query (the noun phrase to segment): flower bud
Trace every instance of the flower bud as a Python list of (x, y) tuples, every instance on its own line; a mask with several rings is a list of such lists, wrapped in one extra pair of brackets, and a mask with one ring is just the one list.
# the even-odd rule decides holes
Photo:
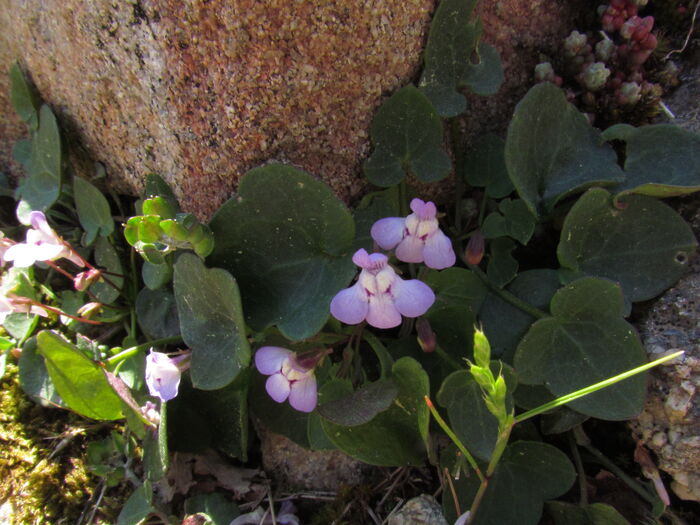
[(637, 103), (641, 98), (641, 86), (635, 82), (624, 82), (620, 87), (618, 99), (618, 102), (623, 105), (633, 105)]
[(473, 349), (475, 362), (479, 367), (488, 368), (490, 364), (491, 356), (491, 350), (489, 342), (483, 331), (476, 329), (474, 335)]
[(484, 255), (485, 247), (485, 240), (483, 234), (477, 229), (472, 235), (469, 240), (466, 248), (465, 257), (467, 263), (473, 265), (478, 265), (481, 261)]
[(602, 88), (610, 75), (610, 70), (606, 68), (604, 63), (600, 62), (596, 62), (585, 66), (582, 76), (582, 83), (589, 91), (596, 91)]
[(78, 291), (83, 291), (87, 289), (90, 285), (101, 277), (101, 271), (95, 268), (94, 268), (78, 273), (73, 280), (74, 284), (74, 288)]
[(89, 319), (95, 314), (99, 312), (103, 305), (98, 302), (90, 302), (80, 307), (77, 311), (77, 314), (82, 317)]
[(422, 350), (427, 353), (430, 353), (435, 351), (437, 344), (436, 334), (434, 333), (428, 320), (424, 317), (420, 317), (416, 322), (417, 340)]
[(493, 375), (489, 368), (485, 368), (474, 365), (470, 366), (470, 372), (472, 376), (477, 383), (484, 391), (489, 392), (491, 391), (494, 379)]
[(543, 62), (535, 65), (535, 78), (536, 82), (553, 81), (554, 77), (554, 70), (550, 62)]
[(569, 57), (573, 57), (580, 53), (585, 47), (587, 43), (587, 36), (575, 30), (564, 40), (564, 49), (565, 55)]

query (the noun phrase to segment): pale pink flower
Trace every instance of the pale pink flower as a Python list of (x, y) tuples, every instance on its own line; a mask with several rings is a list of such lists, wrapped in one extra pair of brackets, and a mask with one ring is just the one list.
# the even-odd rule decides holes
[(340, 291), (333, 299), (330, 306), (332, 315), (346, 324), (357, 324), (365, 320), (371, 325), (377, 328), (392, 328), (402, 323), (402, 316), (411, 318), (421, 316), (431, 307), (435, 300), (435, 295), (428, 285), (416, 279), (403, 281), (388, 263), (388, 256), (378, 253), (368, 254), (364, 249), (360, 249), (353, 256), (353, 262), (362, 269), (356, 283), (349, 288)]
[(29, 214), (32, 227), (26, 233), (26, 243), (17, 243), (7, 249), (4, 254), (4, 260), (13, 262), (14, 266), (19, 268), (32, 266), (37, 261), (50, 261), (65, 258), (80, 267), (84, 266), (81, 258), (77, 256), (56, 232), (49, 226), (43, 213), (38, 211), (34, 211)]
[(388, 217), (375, 222), (371, 229), (371, 235), (375, 242), (384, 250), (391, 250), (395, 248), (395, 254), (398, 259), (404, 262), (417, 263), (425, 262), (426, 266), (438, 270), (453, 266), (457, 260), (450, 239), (440, 230), (437, 218), (437, 210), (434, 202), (425, 202), (415, 197), (410, 203), (410, 207), (413, 212), (404, 218), (398, 217)]
[(313, 356), (308, 359), (300, 359), (295, 352), (281, 347), (267, 346), (260, 348), (255, 355), (255, 364), (257, 369), (261, 374), (270, 376), (266, 382), (266, 390), (274, 401), (281, 403), (289, 399), (290, 404), (293, 408), (302, 412), (312, 412), (317, 405), (317, 387), (314, 368), (322, 354)]
[(168, 401), (177, 396), (182, 371), (186, 370), (189, 366), (189, 360), (190, 354), (185, 354), (172, 358), (166, 354), (151, 350), (146, 359), (146, 368), (145, 379), (151, 396), (160, 398), (163, 401)]
[(6, 296), (0, 296), (0, 324), (4, 322), (7, 316), (13, 313), (18, 313), (35, 314), (45, 317), (49, 316), (46, 310), (37, 305), (30, 304), (25, 298), (17, 297), (12, 295)]

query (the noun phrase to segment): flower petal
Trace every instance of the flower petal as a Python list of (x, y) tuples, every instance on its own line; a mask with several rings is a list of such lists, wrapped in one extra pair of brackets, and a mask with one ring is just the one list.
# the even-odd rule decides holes
[(281, 371), (284, 361), (287, 360), (292, 353), (291, 351), (281, 347), (266, 346), (258, 349), (255, 355), (255, 365), (257, 369), (261, 374), (268, 375), (274, 374)]
[(369, 324), (374, 327), (383, 329), (392, 328), (401, 324), (401, 315), (395, 306), (392, 297), (388, 294), (380, 294), (370, 299), (368, 313), (366, 319)]
[(450, 240), (442, 231), (438, 229), (426, 241), (423, 252), (426, 266), (439, 270), (453, 266), (457, 260)]
[(312, 412), (316, 406), (317, 402), (317, 386), (315, 376), (313, 373), (309, 373), (304, 379), (291, 383), (291, 391), (289, 395), (289, 401), (291, 406), (295, 409), (302, 412)]
[(402, 240), (398, 245), (395, 252), (397, 258), (403, 262), (416, 263), (423, 262), (423, 251), (424, 243), (417, 236), (409, 235)]
[(163, 401), (168, 401), (177, 396), (181, 376), (181, 372), (177, 365), (167, 354), (151, 351), (146, 358), (146, 364), (145, 379), (151, 396), (158, 397)]
[(465, 525), (470, 516), (470, 511), (468, 511), (463, 514), (459, 516), (454, 525)]
[(280, 373), (275, 373), (268, 378), (265, 386), (267, 392), (273, 400), (279, 403), (284, 402), (288, 397), (290, 393), (290, 382)]
[(331, 302), (330, 309), (332, 315), (337, 319), (347, 324), (357, 324), (361, 322), (366, 318), (368, 310), (368, 299), (359, 281), (351, 287), (337, 293)]
[(392, 293), (396, 309), (403, 315), (407, 317), (417, 317), (424, 314), (432, 305), (435, 300), (435, 296), (431, 288), (420, 280), (414, 279), (405, 281), (398, 278), (392, 287)]
[(398, 217), (389, 217), (378, 220), (374, 223), (371, 229), (371, 236), (376, 243), (384, 250), (392, 250), (404, 237), (405, 219)]

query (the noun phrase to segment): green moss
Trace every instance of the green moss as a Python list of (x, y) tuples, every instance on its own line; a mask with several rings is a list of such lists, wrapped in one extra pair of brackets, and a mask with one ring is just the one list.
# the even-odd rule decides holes
[[(9, 502), (13, 509), (13, 522), (40, 524), (46, 523), (75, 522), (80, 516), (93, 494), (97, 481), (89, 475), (83, 462), (84, 432), (85, 421), (66, 411), (39, 407), (25, 397), (19, 385), (17, 367), (10, 364), (0, 384), (0, 502)], [(58, 445), (66, 443), (65, 449), (57, 450)]]

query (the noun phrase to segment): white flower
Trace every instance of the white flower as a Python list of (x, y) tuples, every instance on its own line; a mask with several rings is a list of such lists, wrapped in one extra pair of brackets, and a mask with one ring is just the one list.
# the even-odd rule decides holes
[(12, 261), (15, 267), (21, 268), (31, 266), (37, 261), (51, 261), (63, 258), (67, 258), (79, 267), (83, 266), (82, 259), (78, 257), (55, 231), (49, 226), (43, 213), (35, 210), (29, 214), (32, 227), (26, 232), (26, 243), (18, 243), (6, 249), (3, 257), (4, 261)]

